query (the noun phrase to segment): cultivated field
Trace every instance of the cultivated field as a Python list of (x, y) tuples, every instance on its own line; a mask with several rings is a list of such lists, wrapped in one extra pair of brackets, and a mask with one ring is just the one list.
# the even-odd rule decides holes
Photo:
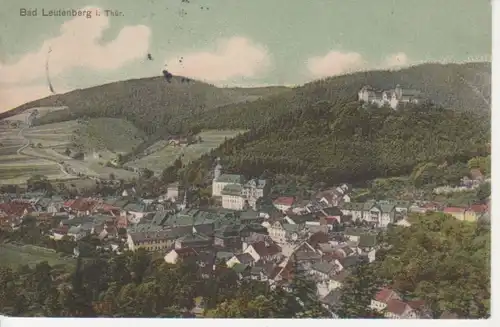
[(43, 249), (37, 249), (36, 247), (12, 245), (13, 244), (0, 244), (0, 265), (3, 266), (15, 267), (16, 268), (20, 265), (34, 265), (40, 262), (47, 261), (51, 266), (62, 265), (71, 267), (75, 265), (76, 263), (75, 259), (68, 257), (61, 257), (58, 253), (46, 251)]
[(240, 130), (210, 130), (199, 133), (202, 139), (202, 143), (189, 145), (188, 147), (183, 148), (170, 145), (163, 147), (165, 141), (159, 141), (149, 148), (161, 149), (155, 152), (136, 160), (126, 163), (125, 166), (136, 168), (147, 168), (158, 174), (162, 172), (167, 167), (173, 164), (174, 160), (182, 154), (185, 154), (182, 158), (183, 162), (187, 163), (196, 159), (202, 155), (219, 146), (226, 138), (228, 139), (234, 137), (238, 134), (244, 132)]
[[(86, 122), (75, 120), (32, 127), (28, 127), (23, 120), (27, 114), (21, 114), (10, 118), (11, 122), (16, 120), (20, 122), (18, 129), (7, 124), (0, 125), (0, 184), (18, 184), (25, 183), (27, 179), (36, 174), (47, 176), (51, 180), (57, 179), (62, 180), (76, 178), (78, 173), (88, 177), (109, 178), (111, 173), (118, 179), (129, 179), (136, 176), (136, 173), (121, 169), (105, 166), (107, 162), (115, 158), (118, 153), (126, 153), (142, 142), (143, 134), (130, 123), (122, 119), (106, 118), (91, 119)], [(83, 160), (77, 160), (67, 156), (65, 152), (68, 148), (73, 153), (81, 150), (85, 155)]]
[(35, 174), (42, 174), (52, 179), (67, 178), (62, 172), (57, 164), (46, 160), (26, 156), (18, 152), (27, 142), (20, 133), (20, 129), (12, 128), (1, 124), (0, 129), (0, 184), (20, 184), (25, 182), (30, 177)]

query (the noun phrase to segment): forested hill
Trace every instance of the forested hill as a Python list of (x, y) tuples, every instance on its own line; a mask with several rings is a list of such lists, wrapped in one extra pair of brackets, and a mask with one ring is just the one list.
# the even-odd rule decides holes
[(64, 94), (56, 95), (27, 103), (10, 111), (0, 114), (0, 119), (16, 114), (33, 107), (54, 106), (67, 106), (67, 109), (49, 113), (40, 119), (36, 124), (41, 124), (71, 120), (83, 117), (125, 117), (148, 134), (153, 135), (159, 130), (169, 126), (174, 129), (183, 127), (178, 124), (191, 116), (224, 105), (248, 101), (254, 101), (258, 98), (289, 91), (288, 87), (234, 88), (219, 88), (202, 82), (191, 80), (187, 81), (184, 77), (174, 76), (170, 83), (166, 81), (164, 77), (155, 77), (122, 81), (84, 89), (75, 90)]
[(428, 104), (403, 108), (397, 111), (387, 108), (365, 108), (356, 101), (342, 103), (331, 103), (324, 101), (300, 109), (270, 120), (244, 134), (233, 139), (228, 140), (212, 153), (212, 157), (207, 156), (187, 167), (191, 171), (201, 171), (210, 169), (212, 160), (217, 156), (222, 156), (226, 170), (243, 173), (248, 176), (258, 176), (268, 171), (278, 174), (306, 176), (310, 181), (323, 181), (329, 184), (369, 180), (376, 177), (395, 176), (407, 174), (418, 164), (424, 162), (446, 163), (464, 162), (470, 158), (479, 155), (484, 155), (489, 151), (487, 145), (490, 141), (490, 123), (476, 113), (450, 110)]
[(416, 89), (421, 91), (429, 100), (446, 108), (461, 111), (469, 111), (483, 113), (487, 117), (490, 111), (491, 93), (491, 63), (469, 63), (465, 64), (424, 64), (397, 71), (374, 71), (362, 72), (319, 80), (294, 89), (294, 91), (265, 98), (256, 101), (224, 106), (210, 112), (198, 114), (192, 121), (193, 124), (199, 124), (205, 128), (256, 128), (268, 120), (288, 112), (309, 106), (318, 101), (328, 101), (334, 103), (343, 103), (356, 100), (358, 91), (365, 85), (369, 85), (378, 89), (390, 89), (399, 84), (404, 88)]
[(334, 103), (344, 103), (356, 100), (357, 93), (361, 87), (367, 84), (379, 89), (391, 89), (398, 83), (404, 88), (419, 89), (428, 98), (441, 106), (455, 110), (479, 112), (489, 115), (489, 103), (491, 99), (491, 63), (468, 63), (466, 64), (424, 64), (396, 71), (376, 71), (362, 72), (319, 80), (293, 89), (284, 87), (242, 88), (220, 88), (197, 81), (186, 83), (182, 77), (174, 77), (170, 84), (162, 77), (145, 78), (112, 83), (53, 96), (31, 102), (4, 113), (0, 114), (0, 119), (33, 107), (46, 106), (68, 106), (68, 109), (49, 113), (36, 123), (41, 124), (76, 119), (84, 116), (95, 117), (125, 117), (148, 134), (152, 135), (184, 132), (192, 126), (208, 128), (249, 128), (258, 127), (268, 120), (281, 115), (313, 104), (319, 101), (328, 101)]

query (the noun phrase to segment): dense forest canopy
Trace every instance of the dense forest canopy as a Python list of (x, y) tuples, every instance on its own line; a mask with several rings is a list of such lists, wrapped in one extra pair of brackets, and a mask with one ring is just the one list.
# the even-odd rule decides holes
[[(224, 157), (224, 165), (227, 170), (241, 173), (248, 176), (258, 176), (271, 171), (275, 174), (299, 175), (306, 176), (312, 181), (322, 181), (328, 184), (368, 180), (378, 177), (396, 176), (410, 174), (417, 165), (428, 162), (453, 164), (459, 162), (466, 164), (469, 159), (478, 156), (485, 156), (489, 153), (490, 125), (478, 114), (468, 112), (448, 110), (431, 104), (401, 107), (397, 112), (387, 108), (381, 108), (361, 106), (357, 101), (342, 103), (333, 103), (322, 101), (271, 120), (240, 136), (226, 141), (216, 150), (191, 165), (188, 169), (197, 170), (210, 169), (212, 160), (217, 156)], [(445, 177), (439, 180), (447, 181)]]

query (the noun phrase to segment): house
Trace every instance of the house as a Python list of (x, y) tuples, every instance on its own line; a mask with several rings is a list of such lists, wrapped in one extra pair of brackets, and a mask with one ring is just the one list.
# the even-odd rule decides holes
[(281, 221), (276, 221), (268, 228), (268, 232), (269, 236), (274, 242), (281, 243), (281, 244), (285, 242), (286, 232), (286, 231), (283, 226), (284, 225)]
[(195, 256), (199, 254), (198, 253), (195, 249), (191, 248), (183, 248), (181, 249), (173, 249), (168, 252), (164, 257), (165, 262), (168, 263), (172, 264), (176, 264), (178, 261), (191, 256)]
[(393, 290), (389, 288), (382, 288), (375, 296), (375, 298), (371, 300), (370, 308), (374, 310), (381, 311), (385, 310), (389, 301), (392, 300), (401, 300), (401, 298), (399, 294)]
[[(329, 190), (323, 191), (317, 194), (316, 197), (317, 200), (326, 204), (330, 206), (335, 206), (339, 205), (341, 200), (344, 195), (343, 193), (335, 189), (331, 190)], [(351, 201), (347, 201), (345, 202), (349, 202)]]
[(250, 253), (243, 253), (242, 254), (236, 255), (226, 262), (227, 267), (231, 267), (237, 264), (241, 264), (249, 266), (253, 266), (255, 264), (255, 260)]
[(73, 226), (68, 229), (67, 235), (77, 241), (91, 234), (93, 228), (92, 227), (92, 223), (88, 223), (78, 226)]
[(225, 227), (215, 232), (214, 237), (214, 245), (218, 247), (225, 248), (236, 249), (240, 249), (242, 245), (242, 241), (240, 236), (241, 226), (237, 225), (230, 225)]
[(364, 205), (363, 203), (353, 202), (344, 202), (346, 203), (342, 203), (339, 207), (343, 215), (350, 216), (351, 216), (353, 221), (359, 220), (363, 220)]
[(296, 243), (297, 242), (301, 239), (306, 236), (306, 232), (303, 225), (291, 224), (283, 224), (283, 228), (285, 231), (285, 241), (288, 242)]
[(477, 204), (471, 206), (465, 210), (464, 219), (466, 221), (474, 222), (478, 220), (482, 215), (488, 211), (488, 209), (487, 205)]
[(261, 241), (249, 245), (243, 252), (250, 254), (257, 263), (261, 261), (266, 262), (276, 260), (281, 257), (281, 248), (274, 243), (270, 243)]
[(256, 210), (257, 206), (257, 201), (258, 199), (267, 197), (270, 191), (270, 184), (267, 180), (263, 179), (252, 179), (243, 185), (242, 192), (243, 196), (246, 200), (249, 206)]
[(94, 206), (98, 203), (95, 200), (86, 198), (76, 198), (78, 199), (70, 200), (68, 201), (63, 204), (63, 208), (67, 211), (77, 216), (84, 216), (89, 215), (92, 213)]
[(295, 201), (295, 198), (293, 197), (279, 197), (273, 201), (273, 205), (279, 210), (282, 212), (285, 212), (289, 210), (293, 205)]
[(171, 232), (167, 230), (159, 230), (157, 231), (151, 231), (129, 232), (127, 238), (128, 249), (132, 251), (142, 248), (148, 251), (159, 251), (164, 250), (170, 247), (173, 243), (175, 239), (174, 237), (171, 237)]
[(370, 86), (364, 86), (358, 93), (358, 101), (366, 103), (375, 105), (381, 107), (385, 105), (390, 107), (395, 110), (397, 109), (399, 105), (412, 103), (413, 104), (417, 104), (422, 102), (423, 98), (421, 92), (417, 90), (404, 89), (398, 84), (395, 89), (387, 90), (378, 90)]
[(406, 217), (409, 211), (411, 205), (411, 201), (397, 200), (382, 200), (377, 202), (381, 205), (390, 205), (394, 206), (395, 214), (396, 217), (402, 218)]
[(277, 274), (281, 271), (281, 270), (282, 269), (273, 263), (269, 262), (263, 263), (265, 262), (260, 262), (262, 263), (258, 263), (250, 269), (250, 278), (254, 280), (262, 281), (264, 282), (273, 280)]
[(146, 204), (137, 202), (132, 202), (127, 204), (123, 207), (123, 208), (120, 213), (121, 216), (126, 216), (129, 220), (131, 223), (135, 224), (139, 223), (141, 219), (145, 217), (150, 211), (149, 212)]
[(64, 226), (60, 227), (52, 229), (51, 233), (50, 238), (55, 240), (57, 241), (63, 239), (63, 237), (67, 236), (69, 230), (69, 226)]
[(241, 225), (242, 224), (255, 224), (255, 223), (259, 224), (264, 223), (265, 219), (264, 215), (257, 213), (259, 212), (251, 211), (245, 211), (240, 213), (240, 217), (239, 217)]
[(176, 249), (180, 249), (186, 247), (188, 247), (196, 249), (205, 249), (210, 248), (213, 246), (213, 242), (212, 238), (209, 237), (202, 234), (196, 233), (193, 233), (186, 235), (179, 238), (175, 241), (175, 247)]
[(450, 215), (457, 219), (462, 221), (465, 220), (465, 216), (466, 210), (465, 208), (457, 207), (446, 207), (443, 209), (443, 213)]
[(174, 182), (176, 183), (172, 183), (167, 186), (167, 192), (158, 199), (162, 202), (166, 201), (177, 202), (182, 196), (182, 192), (179, 182)]
[(387, 301), (387, 305), (384, 311), (384, 317), (391, 319), (418, 319), (419, 317), (414, 309), (407, 303), (403, 301), (396, 299), (392, 299)]
[(349, 240), (355, 242), (359, 242), (362, 234), (363, 235), (369, 232), (365, 229), (361, 228), (356, 228), (348, 227), (350, 228), (346, 228), (344, 232), (344, 236)]
[(231, 266), (231, 268), (237, 275), (240, 280), (245, 278), (250, 277), (250, 275), (251, 267), (248, 265), (237, 263), (235, 263), (235, 264)]
[(364, 221), (370, 222), (374, 224), (379, 227), (386, 227), (390, 223), (394, 223), (395, 219), (395, 207), (393, 204), (379, 203), (375, 203), (367, 202), (364, 207), (363, 218)]
[(312, 264), (309, 271), (310, 274), (320, 279), (321, 280), (328, 280), (337, 273), (337, 266), (331, 263), (327, 262), (318, 262)]
[(339, 223), (341, 222), (341, 218), (343, 215), (342, 210), (339, 208), (335, 206), (331, 206), (333, 207), (324, 208), (321, 210), (319, 211), (325, 215), (327, 220), (331, 220), (334, 219), (338, 221)]

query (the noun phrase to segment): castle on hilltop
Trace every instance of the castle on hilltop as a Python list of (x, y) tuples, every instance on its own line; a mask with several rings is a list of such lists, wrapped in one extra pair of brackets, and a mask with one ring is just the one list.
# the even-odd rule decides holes
[(364, 86), (358, 93), (358, 100), (370, 104), (374, 104), (380, 107), (384, 105), (389, 105), (392, 109), (396, 110), (399, 104), (406, 104), (410, 103), (417, 104), (423, 101), (423, 99), (420, 91), (416, 90), (408, 89), (402, 89), (398, 83), (395, 89), (387, 90), (377, 90), (370, 86)]

